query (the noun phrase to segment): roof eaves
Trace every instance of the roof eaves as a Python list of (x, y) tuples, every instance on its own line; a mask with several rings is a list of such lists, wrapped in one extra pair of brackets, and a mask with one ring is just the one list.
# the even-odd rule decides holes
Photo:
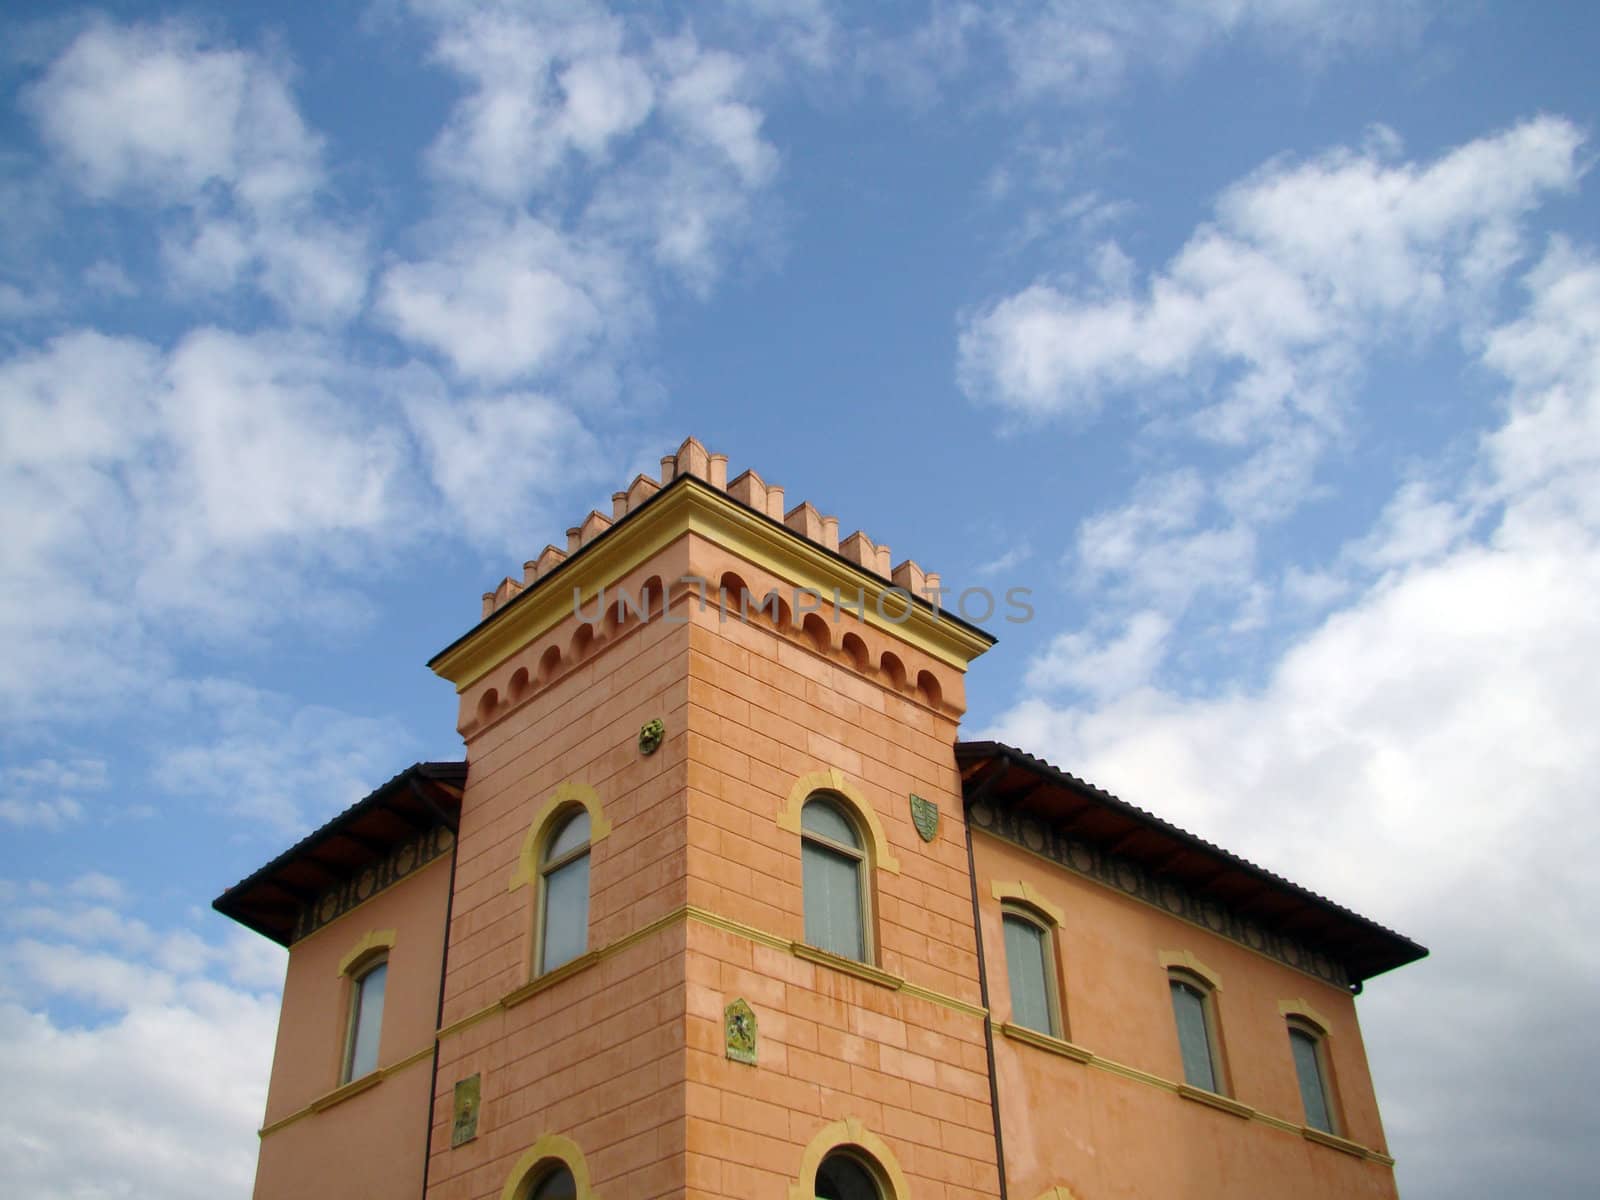
[(1427, 956), (1427, 949), (1409, 938), (1168, 821), (1019, 748), (993, 740), (956, 743), (956, 759), (970, 761), (998, 755), (1016, 764), (1079, 792), (1185, 843), (1212, 855), (1228, 866), (1333, 913), (1405, 948), (1410, 955), (1403, 960), (1408, 963)]
[(465, 784), (467, 765), (464, 761), (415, 762), (311, 832), (257, 870), (227, 889), (212, 901), (213, 909), (234, 919), (239, 919), (231, 909), (247, 890), (268, 880), (271, 875), (339, 833), (342, 828), (401, 787), (415, 780), (428, 780), (459, 787)]

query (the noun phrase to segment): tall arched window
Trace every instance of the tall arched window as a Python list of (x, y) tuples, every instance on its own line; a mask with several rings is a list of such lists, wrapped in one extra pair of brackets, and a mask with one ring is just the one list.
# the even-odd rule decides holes
[(565, 1166), (559, 1166), (539, 1178), (525, 1194), (525, 1200), (575, 1200), (577, 1194), (576, 1183), (572, 1174)]
[(1185, 972), (1172, 971), (1169, 977), (1171, 997), (1177, 1027), (1185, 1079), (1189, 1085), (1219, 1094), (1225, 1093), (1217, 1048), (1216, 1021), (1213, 992), (1202, 980)]
[(367, 963), (357, 974), (353, 975), (350, 1017), (340, 1083), (348, 1082), (369, 1074), (377, 1068), (387, 969), (387, 956), (378, 956)]
[(834, 1151), (827, 1156), (818, 1168), (813, 1192), (817, 1200), (882, 1200), (883, 1192), (873, 1172), (862, 1159), (847, 1151)]
[(871, 949), (867, 911), (869, 892), (866, 868), (868, 862), (858, 830), (839, 804), (819, 794), (807, 800), (801, 815), (804, 918), (806, 943), (831, 953), (864, 962), (869, 960)]
[(1002, 916), (1006, 962), (1010, 991), (1013, 1023), (1055, 1037), (1063, 1037), (1058, 1000), (1052, 930), (1044, 921), (1019, 905), (1003, 906)]
[(1329, 1087), (1322, 1033), (1307, 1021), (1291, 1018), (1289, 1022), (1289, 1035), (1291, 1052), (1296, 1070), (1305, 1113), (1306, 1125), (1330, 1134), (1336, 1133), (1331, 1095)]
[(539, 893), (539, 934), (535, 973), (543, 974), (583, 954), (587, 950), (588, 929), (590, 818), (586, 809), (578, 808), (555, 826), (546, 841), (540, 860)]

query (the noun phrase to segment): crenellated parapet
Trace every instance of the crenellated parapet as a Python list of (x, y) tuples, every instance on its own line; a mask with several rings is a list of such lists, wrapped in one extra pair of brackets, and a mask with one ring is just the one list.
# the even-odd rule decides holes
[(893, 566), (890, 548), (858, 530), (841, 539), (838, 520), (807, 501), (787, 506), (784, 489), (748, 469), (729, 481), (726, 459), (691, 438), (661, 461), (660, 478), (638, 475), (626, 489), (613, 493), (609, 514), (594, 509), (567, 531), (565, 547), (550, 544), (525, 564), (521, 580), (509, 577), (483, 596), (483, 618), (477, 626), (431, 660), (430, 667), (456, 684), (460, 699), (459, 730), (471, 741), (526, 705), (567, 688), (566, 680), (652, 626), (697, 624), (730, 639), (753, 638), (785, 643), (783, 652), (825, 660), (870, 685), (943, 719), (958, 720), (965, 707), (963, 675), (969, 662), (992, 644), (994, 638), (940, 606), (940, 577), (908, 559)]
[(937, 597), (942, 579), (908, 558), (893, 566), (890, 546), (876, 542), (860, 529), (840, 539), (838, 517), (822, 514), (809, 500), (786, 508), (784, 487), (765, 480), (751, 468), (729, 481), (727, 455), (710, 453), (698, 439), (689, 436), (673, 454), (661, 457), (659, 481), (640, 473), (625, 490), (612, 493), (610, 517), (593, 509), (580, 524), (568, 529), (566, 550), (549, 545), (535, 558), (525, 563), (521, 582), (508, 576), (493, 590), (483, 594), (482, 616), (488, 618), (562, 564), (567, 558), (608, 533), (617, 524), (650, 502), (666, 487), (683, 476), (692, 477), (802, 537), (919, 598)]

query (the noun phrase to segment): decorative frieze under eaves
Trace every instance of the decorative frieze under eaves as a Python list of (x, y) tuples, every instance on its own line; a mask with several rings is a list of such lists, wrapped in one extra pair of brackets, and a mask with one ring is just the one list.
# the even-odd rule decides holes
[(1335, 986), (1348, 989), (1350, 976), (1342, 963), (1303, 943), (1270, 930), (1256, 921), (1236, 913), (1215, 899), (1201, 897), (1174, 880), (1155, 876), (1139, 864), (1123, 856), (1111, 854), (1091, 843), (1063, 835), (1036, 818), (998, 809), (981, 801), (969, 810), (969, 820), (976, 827), (1048, 859), (1069, 870), (1146, 903)]
[(424, 866), (450, 851), (455, 839), (450, 829), (440, 824), (394, 846), (384, 858), (320, 894), (316, 899), (301, 906), (291, 940), (291, 944), (336, 920), (355, 907), (413, 874)]

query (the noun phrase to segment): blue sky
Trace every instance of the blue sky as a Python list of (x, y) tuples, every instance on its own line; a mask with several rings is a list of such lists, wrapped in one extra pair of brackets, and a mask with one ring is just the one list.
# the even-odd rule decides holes
[(814, 0), (619, 8), (383, 2), (332, 6), (12, 6), (5, 20), (0, 137), (0, 689), (0, 1051), (19, 1102), (0, 1115), (0, 1184), (36, 1196), (247, 1196), (269, 1061), (282, 956), (208, 912), (214, 894), (412, 760), (459, 756), (452, 691), (422, 664), (476, 620), (479, 596), (689, 434), (961, 587), (1031, 587), (1036, 611), (973, 668), (966, 734), (1003, 737), (1424, 941), (1434, 958), (1369, 986), (1360, 1006), (1404, 1194), (1585, 1196), (1592, 1176), (1593, 955), (1600, 650), (1600, 227), (1594, 184), (1597, 16), (1592, 7), (1294, 0), (847, 7)]

